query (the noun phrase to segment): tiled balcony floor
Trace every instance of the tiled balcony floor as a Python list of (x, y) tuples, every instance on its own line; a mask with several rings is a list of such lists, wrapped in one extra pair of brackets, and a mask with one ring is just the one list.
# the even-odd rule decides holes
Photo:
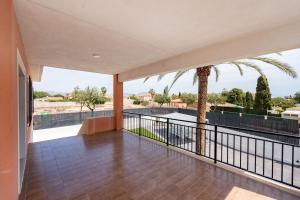
[(46, 199), (80, 199), (84, 200), (93, 199), (159, 199), (163, 200), (174, 199), (237, 199), (242, 200), (253, 199), (283, 199), (287, 200), (299, 198), (248, 178), (244, 177), (191, 157), (127, 133), (110, 132), (91, 136), (78, 136), (30, 144), (29, 149), (28, 161), (29, 165), (25, 179), (22, 198), (27, 200)]

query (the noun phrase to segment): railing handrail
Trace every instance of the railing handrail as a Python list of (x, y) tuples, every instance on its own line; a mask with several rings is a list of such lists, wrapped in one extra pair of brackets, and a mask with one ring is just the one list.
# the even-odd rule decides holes
[(153, 117), (157, 117), (162, 119), (166, 119), (179, 121), (183, 122), (194, 123), (199, 125), (203, 124), (213, 126), (217, 126), (219, 127), (231, 129), (238, 130), (253, 132), (260, 133), (268, 135), (274, 135), (279, 136), (292, 138), (296, 139), (300, 139), (300, 136), (291, 135), (280, 133), (269, 131), (264, 131), (252, 129), (245, 128), (241, 128), (232, 126), (221, 125), (217, 124), (205, 123), (198, 123), (193, 121), (187, 120), (178, 119), (166, 117), (161, 117), (161, 116), (145, 114), (129, 112), (127, 111), (123, 111), (123, 113), (131, 114), (135, 115), (139, 115)]
[[(300, 190), (300, 182), (295, 177), (294, 172), (296, 168), (299, 169), (299, 156), (295, 156), (295, 151), (300, 152), (299, 140), (296, 140), (297, 145), (266, 139), (260, 136), (256, 137), (248, 137), (249, 133), (238, 135), (240, 134), (221, 131), (217, 127), (224, 127), (229, 128), (229, 126), (220, 126), (216, 124), (201, 123), (212, 127), (187, 125), (178, 122), (187, 122), (197, 124), (197, 122), (153, 115), (138, 113), (124, 111), (124, 129), (128, 131), (163, 143), (168, 146), (170, 145), (213, 160), (215, 164), (221, 163), (253, 173), (259, 176), (291, 186)], [(286, 137), (290, 136), (276, 133), (273, 135), (280, 135)], [(238, 128), (232, 127), (238, 130), (249, 130)], [(280, 168), (279, 172), (275, 167)], [(147, 116), (152, 118), (142, 117)], [(300, 138), (298, 137), (290, 137), (293, 138)], [(286, 175), (291, 173), (291, 176)]]

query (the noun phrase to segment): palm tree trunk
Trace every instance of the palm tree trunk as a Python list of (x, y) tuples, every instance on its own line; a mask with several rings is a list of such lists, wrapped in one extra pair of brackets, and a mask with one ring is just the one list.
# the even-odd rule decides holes
[(208, 90), (208, 77), (210, 74), (210, 70), (211, 72), (212, 65), (208, 65), (210, 66), (206, 66), (197, 68), (198, 82), (198, 100), (197, 121), (196, 142), (196, 152), (199, 154), (203, 155), (205, 151), (205, 133), (206, 113), (207, 94)]

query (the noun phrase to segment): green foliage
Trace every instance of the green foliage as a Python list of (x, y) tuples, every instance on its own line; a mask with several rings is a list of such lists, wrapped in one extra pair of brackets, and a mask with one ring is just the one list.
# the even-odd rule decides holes
[(99, 92), (97, 88), (95, 87), (92, 88), (88, 87), (84, 90), (85, 98), (85, 104), (88, 109), (90, 109), (91, 112), (93, 112), (97, 103), (99, 103)]
[(238, 88), (234, 88), (228, 92), (227, 101), (229, 103), (235, 104), (241, 106), (243, 106), (243, 97), (244, 95), (242, 90)]
[(188, 105), (191, 105), (195, 103), (197, 99), (197, 95), (196, 94), (188, 93), (181, 93), (179, 98), (185, 103)]
[(245, 99), (245, 105), (244, 103), (245, 108), (250, 109), (253, 107), (254, 101), (253, 96), (250, 92), (246, 92)]
[(98, 94), (98, 98), (96, 100), (96, 104), (106, 104), (104, 103), (108, 101), (108, 100), (105, 96), (99, 95)]
[(168, 86), (166, 86), (163, 91), (163, 95), (165, 96), (169, 96), (169, 90)]
[(107, 88), (105, 87), (101, 87), (101, 90), (100, 88), (102, 96), (105, 96), (107, 92)]
[(82, 111), (82, 109), (85, 104), (85, 95), (84, 91), (79, 88), (80, 87), (75, 87), (72, 93), (72, 99), (76, 102), (80, 104), (80, 111)]
[(135, 95), (131, 95), (130, 97), (129, 95), (129, 99), (134, 100), (138, 100), (138, 99)]
[(149, 130), (145, 128), (134, 128), (136, 129), (131, 129), (130, 132), (132, 132), (136, 134), (139, 134), (140, 132), (141, 136), (142, 136), (155, 139), (161, 142), (163, 142), (163, 139), (162, 139), (154, 133)]
[(206, 100), (214, 106), (214, 111), (218, 105), (221, 104), (225, 104), (226, 102), (226, 97), (221, 94), (214, 93), (210, 93), (209, 95), (208, 93), (208, 99)]
[(296, 103), (300, 103), (300, 91), (296, 93), (295, 92), (294, 99), (296, 102)]
[(260, 76), (257, 81), (256, 93), (255, 98), (254, 106), (254, 110), (264, 112), (271, 109), (271, 95), (267, 79), (265, 76)]
[(227, 100), (227, 99), (229, 92), (228, 90), (224, 88), (221, 93), (222, 96), (226, 98), (226, 102)]
[(72, 97), (74, 101), (80, 104), (81, 108), (81, 112), (82, 110), (82, 109), (85, 105), (91, 112), (93, 112), (97, 104), (104, 104), (104, 103), (109, 100), (103, 95), (103, 92), (100, 93), (98, 89), (99, 88), (94, 87), (92, 88), (88, 87), (83, 90), (82, 91), (79, 87), (75, 87), (73, 92), (72, 93)]
[(143, 106), (148, 106), (149, 105), (149, 101), (142, 101), (141, 104)]
[(141, 104), (141, 101), (139, 99), (135, 99), (133, 102), (133, 104), (137, 105)]
[(294, 99), (287, 99), (279, 97), (275, 97), (277, 98), (272, 98), (271, 101), (272, 106), (275, 107), (280, 107), (284, 110), (286, 110), (286, 109), (294, 106), (296, 102)]
[(178, 99), (179, 97), (179, 95), (173, 94), (171, 95), (171, 99)]
[(42, 91), (34, 91), (33, 93), (33, 97), (34, 99), (43, 98), (49, 96), (50, 96), (49, 93)]
[[(289, 64), (273, 58), (263, 57), (253, 57), (251, 58), (247, 58), (242, 60), (238, 60), (224, 63), (220, 63), (223, 65), (232, 66), (236, 67), (239, 71), (239, 72), (242, 77), (244, 73), (243, 70), (244, 67), (252, 69), (256, 71), (262, 76), (264, 76), (264, 74), (260, 66), (259, 67), (259, 63), (262, 63), (270, 65), (275, 68), (279, 69), (282, 72), (293, 78), (295, 78), (298, 76), (297, 73)], [(171, 88), (184, 74), (190, 71), (191, 70), (181, 70), (183, 71), (178, 71), (175, 75), (170, 87)], [(214, 71), (216, 75), (216, 80), (217, 82), (220, 73), (218, 69), (218, 65), (214, 65), (212, 68)], [(196, 71), (194, 74), (193, 81), (193, 86), (197, 82), (198, 78)], [(160, 74), (157, 79), (159, 81), (167, 74)], [(151, 77), (148, 77), (144, 79), (144, 83), (145, 82)]]
[(166, 94), (160, 95), (162, 94), (156, 94), (154, 98), (154, 102), (157, 102), (161, 106), (165, 103), (170, 103), (170, 96), (169, 98)]

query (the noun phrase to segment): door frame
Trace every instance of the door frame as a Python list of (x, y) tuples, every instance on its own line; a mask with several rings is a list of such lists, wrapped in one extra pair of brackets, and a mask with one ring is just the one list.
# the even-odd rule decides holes
[(26, 163), (27, 143), (27, 136), (26, 113), (27, 109), (26, 108), (27, 91), (26, 87), (27, 83), (26, 71), (24, 63), (20, 54), (19, 50), (17, 49), (17, 82), (17, 114), (18, 132), (17, 136), (18, 150), (18, 158), (17, 156), (18, 162), (18, 193), (20, 194), (22, 187), (25, 170)]

